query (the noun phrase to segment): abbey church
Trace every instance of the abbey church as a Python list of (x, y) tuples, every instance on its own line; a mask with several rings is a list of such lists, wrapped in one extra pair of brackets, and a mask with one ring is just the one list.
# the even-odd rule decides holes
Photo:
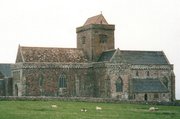
[(16, 59), (16, 63), (12, 65), (13, 93), (14, 96), (46, 96), (69, 97), (88, 97), (111, 98), (122, 100), (147, 101), (175, 101), (175, 76), (173, 70), (173, 65), (169, 63), (167, 58), (163, 51), (135, 51), (115, 49), (114, 38), (115, 25), (108, 23), (102, 14), (96, 16), (88, 18), (83, 26), (76, 28), (77, 38), (77, 48), (63, 48), (41, 47), (33, 47), (19, 46)]

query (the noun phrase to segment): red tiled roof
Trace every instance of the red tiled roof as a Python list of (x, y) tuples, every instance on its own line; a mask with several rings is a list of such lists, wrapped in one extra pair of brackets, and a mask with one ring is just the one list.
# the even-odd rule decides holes
[(94, 24), (108, 24), (106, 20), (102, 14), (88, 18), (84, 25), (85, 27), (85, 25)]
[(79, 63), (82, 62), (86, 62), (87, 60), (82, 50), (81, 49), (71, 48), (56, 48), (40, 47), (24, 47), (20, 46), (20, 51), (19, 49), (20, 54), (18, 53), (19, 56), (23, 59), (15, 62), (22, 62), (20, 61), (27, 62), (75, 62)]

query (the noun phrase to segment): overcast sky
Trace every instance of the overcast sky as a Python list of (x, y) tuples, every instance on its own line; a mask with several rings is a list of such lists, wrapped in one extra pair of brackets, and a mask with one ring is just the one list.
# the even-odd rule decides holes
[(76, 28), (83, 25), (87, 18), (100, 14), (101, 10), (108, 23), (115, 24), (116, 28), (115, 33), (115, 47), (124, 50), (151, 50), (164, 51), (168, 58), (171, 64), (174, 64), (174, 69), (176, 77), (176, 98), (180, 99), (180, 54), (178, 50), (180, 50), (180, 0), (0, 0), (0, 63), (14, 63), (16, 58), (17, 50), (19, 44), (23, 46), (35, 46), (58, 47), (76, 47)]

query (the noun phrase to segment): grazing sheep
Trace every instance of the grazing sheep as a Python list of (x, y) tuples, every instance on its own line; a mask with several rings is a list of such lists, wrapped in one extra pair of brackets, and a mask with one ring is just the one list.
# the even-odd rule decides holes
[(158, 111), (160, 109), (153, 107), (151, 107), (150, 106), (149, 111)]
[(52, 108), (57, 108), (57, 105), (51, 105)]
[(97, 112), (98, 110), (102, 110), (102, 108), (97, 106), (96, 107)]
[(82, 107), (81, 112), (87, 112), (87, 109), (83, 108)]

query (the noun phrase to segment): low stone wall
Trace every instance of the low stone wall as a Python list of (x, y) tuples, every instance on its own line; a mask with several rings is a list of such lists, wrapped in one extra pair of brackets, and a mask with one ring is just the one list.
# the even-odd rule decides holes
[(20, 96), (22, 97), (14, 96), (0, 96), (0, 101), (68, 101), (83, 102), (87, 102), (104, 103), (119, 103), (136, 104), (140, 104), (153, 105), (157, 105), (174, 106), (180, 106), (180, 102), (176, 101), (177, 102), (153, 102), (137, 101), (129, 101), (116, 99), (108, 98), (100, 98), (84, 97), (51, 97), (35, 96)]

